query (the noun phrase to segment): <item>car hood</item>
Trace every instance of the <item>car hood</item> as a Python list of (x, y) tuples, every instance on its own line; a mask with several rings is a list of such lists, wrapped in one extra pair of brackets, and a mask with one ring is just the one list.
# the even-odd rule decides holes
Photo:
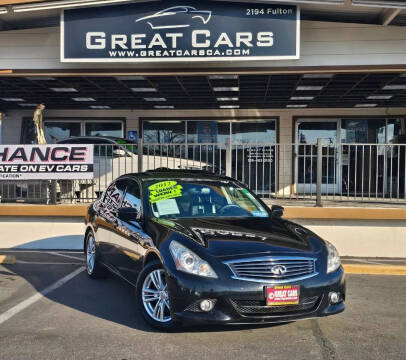
[(290, 254), (305, 253), (309, 255), (319, 252), (322, 246), (322, 242), (315, 234), (299, 225), (279, 218), (261, 218), (251, 217), (249, 218), (193, 218), (189, 218), (170, 220), (156, 220), (163, 225), (173, 231), (186, 236), (206, 248), (210, 255), (218, 257), (227, 257), (254, 254)]

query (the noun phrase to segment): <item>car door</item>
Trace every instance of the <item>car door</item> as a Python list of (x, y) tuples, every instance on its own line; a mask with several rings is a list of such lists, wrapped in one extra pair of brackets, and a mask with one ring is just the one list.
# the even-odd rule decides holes
[(114, 232), (113, 239), (114, 246), (118, 251), (118, 256), (114, 259), (118, 261), (114, 265), (127, 280), (135, 284), (139, 272), (142, 268), (142, 260), (147, 248), (152, 244), (150, 237), (145, 232), (142, 226), (142, 213), (141, 188), (139, 182), (131, 179), (128, 183), (124, 199), (122, 205), (123, 208), (130, 207), (137, 209), (138, 214), (134, 219), (128, 220), (118, 218), (118, 222)]
[(113, 235), (118, 224), (117, 212), (123, 201), (128, 181), (127, 179), (119, 179), (112, 183), (107, 189), (98, 210), (98, 216), (96, 221), (97, 231), (97, 240), (99, 244), (99, 248), (103, 261), (113, 266), (116, 262), (115, 259), (118, 255), (117, 250), (113, 242)]

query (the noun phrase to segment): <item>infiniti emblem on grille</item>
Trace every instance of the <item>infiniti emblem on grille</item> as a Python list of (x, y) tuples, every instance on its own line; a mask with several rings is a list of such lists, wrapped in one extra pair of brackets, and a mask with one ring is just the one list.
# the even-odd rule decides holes
[(285, 266), (283, 265), (275, 265), (270, 268), (270, 269), (273, 274), (277, 275), (281, 275), (285, 274), (287, 270)]

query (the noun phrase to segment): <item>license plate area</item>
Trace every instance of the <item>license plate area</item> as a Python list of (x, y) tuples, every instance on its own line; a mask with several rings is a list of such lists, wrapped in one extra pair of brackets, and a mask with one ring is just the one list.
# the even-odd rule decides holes
[(299, 285), (276, 285), (272, 286), (268, 286), (265, 288), (266, 298), (266, 306), (278, 306), (295, 305), (299, 304), (299, 298), (300, 292)]

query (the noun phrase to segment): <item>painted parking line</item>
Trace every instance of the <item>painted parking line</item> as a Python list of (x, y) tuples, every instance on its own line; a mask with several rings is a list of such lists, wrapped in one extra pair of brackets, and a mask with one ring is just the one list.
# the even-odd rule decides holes
[(346, 259), (347, 261), (354, 262), (358, 262), (368, 264), (379, 264), (377, 265), (382, 264), (376, 261), (372, 261), (364, 259), (352, 259), (348, 260)]
[(17, 260), (16, 263), (19, 264), (38, 265), (83, 265), (83, 262), (75, 262), (77, 263), (71, 262), (45, 262), (29, 261)]
[(85, 270), (85, 267), (80, 267), (43, 290), (21, 302), (15, 306), (0, 315), (0, 325), (11, 318), (19, 313), (45, 296), (63, 285), (78, 275)]
[(46, 252), (47, 254), (59, 256), (66, 258), (74, 259), (76, 260), (80, 260), (80, 258), (76, 256), (74, 256), (58, 253), (60, 252)]
[(83, 250), (77, 251), (70, 250), (68, 251), (59, 251), (58, 249), (58, 253), (67, 254), (83, 254)]
[[(0, 252), (3, 253), (42, 253), (45, 251), (41, 249), (35, 250), (24, 250), (17, 248), (13, 248), (15, 249), (0, 249)], [(56, 252), (61, 253), (79, 254), (83, 254), (83, 251), (61, 251), (59, 250)], [(52, 253), (56, 251), (48, 251), (48, 253)]]

